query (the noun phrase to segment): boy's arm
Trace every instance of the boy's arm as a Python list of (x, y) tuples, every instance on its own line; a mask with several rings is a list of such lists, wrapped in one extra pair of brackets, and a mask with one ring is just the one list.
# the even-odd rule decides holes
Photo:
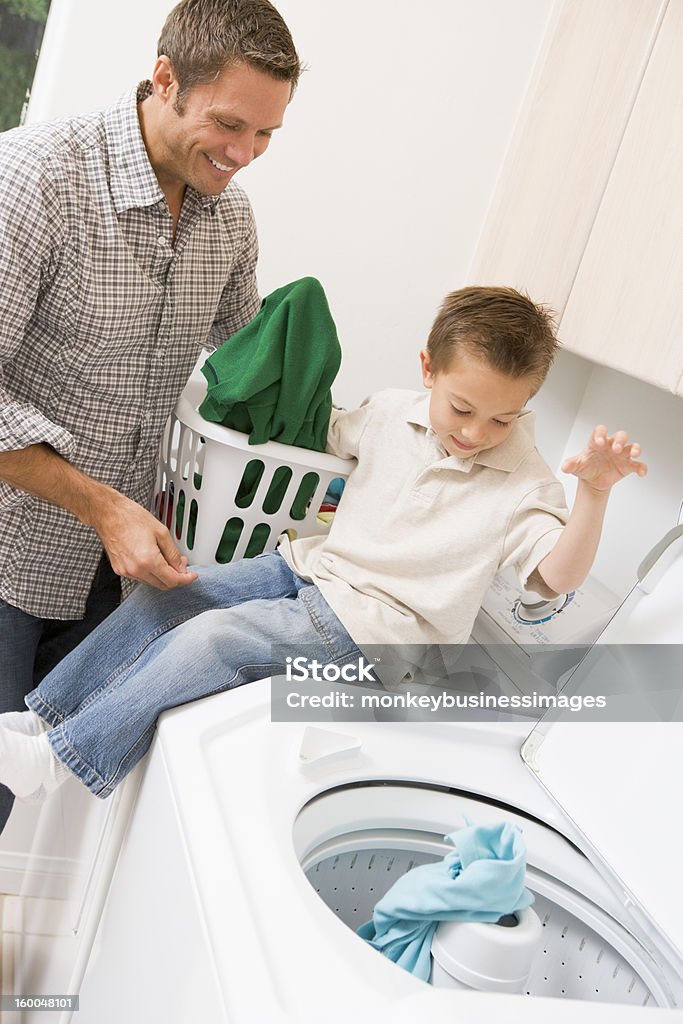
[(537, 571), (548, 586), (557, 593), (567, 593), (579, 587), (586, 577), (593, 563), (598, 547), (606, 508), (612, 486), (627, 475), (634, 473), (642, 477), (647, 474), (647, 466), (639, 460), (641, 450), (638, 444), (629, 444), (627, 434), (622, 430), (608, 437), (606, 426), (600, 425), (595, 428), (584, 451), (562, 463), (562, 470), (578, 477), (577, 493), (570, 517), (555, 547), (538, 565)]
[(361, 438), (372, 414), (371, 403), (373, 399), (366, 399), (359, 408), (351, 410), (332, 409), (327, 437), (326, 452), (341, 458), (349, 459), (358, 457)]

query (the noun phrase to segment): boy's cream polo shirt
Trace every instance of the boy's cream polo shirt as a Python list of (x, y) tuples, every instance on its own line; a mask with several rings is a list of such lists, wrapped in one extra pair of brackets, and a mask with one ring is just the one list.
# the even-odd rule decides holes
[(505, 442), (466, 461), (447, 454), (431, 428), (428, 415), (429, 394), (392, 390), (375, 394), (356, 411), (333, 411), (326, 450), (338, 456), (357, 458), (328, 536), (283, 542), (280, 550), (294, 571), (315, 583), (357, 644), (457, 644), (466, 642), (488, 586), (498, 570), (514, 564), (523, 586), (540, 561), (555, 546), (568, 516), (563, 489), (535, 448), (533, 412), (522, 413)]

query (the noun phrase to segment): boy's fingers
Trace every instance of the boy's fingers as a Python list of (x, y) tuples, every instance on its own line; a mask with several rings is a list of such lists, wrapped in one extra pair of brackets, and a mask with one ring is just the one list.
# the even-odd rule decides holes
[(622, 454), (625, 458), (629, 459), (634, 465), (638, 463), (642, 452), (640, 445), (637, 443), (633, 443), (624, 446)]
[(639, 461), (641, 450), (639, 445), (634, 443), (625, 447), (623, 454), (629, 461), (628, 472), (633, 472), (642, 477), (647, 476), (648, 468), (645, 463)]
[(615, 432), (611, 440), (613, 450), (617, 453), (623, 451), (628, 441), (628, 436), (626, 432), (622, 430)]
[(592, 441), (599, 447), (606, 443), (607, 435), (607, 426), (603, 424), (595, 426), (592, 437)]

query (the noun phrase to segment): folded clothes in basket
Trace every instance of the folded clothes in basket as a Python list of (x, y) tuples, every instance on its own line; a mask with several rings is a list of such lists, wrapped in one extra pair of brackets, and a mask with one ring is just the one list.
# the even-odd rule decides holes
[(198, 410), (204, 418), (249, 435), (250, 444), (261, 444), (270, 440), (324, 452), (332, 405), (330, 389), (340, 366), (341, 352), (336, 330), (322, 285), (314, 278), (306, 277), (279, 288), (265, 298), (256, 317), (218, 348), (201, 367), (208, 384), (206, 397)]
[(441, 861), (416, 867), (399, 878), (375, 907), (372, 920), (359, 927), (358, 934), (395, 963), (424, 980), (429, 980), (431, 968), (430, 951), (433, 937), (439, 921), (468, 921), (495, 922), (502, 916), (523, 910), (533, 902), (533, 896), (524, 886), (526, 863), (525, 845), (520, 828), (500, 821), (488, 826), (467, 826), (446, 836), (445, 840), (456, 847)]

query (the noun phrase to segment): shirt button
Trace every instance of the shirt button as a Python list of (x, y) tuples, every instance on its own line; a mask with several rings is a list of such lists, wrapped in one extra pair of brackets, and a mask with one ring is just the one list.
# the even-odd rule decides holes
[(168, 242), (166, 238), (166, 237), (161, 235), (157, 239), (157, 245), (162, 248), (166, 248), (168, 246)]

